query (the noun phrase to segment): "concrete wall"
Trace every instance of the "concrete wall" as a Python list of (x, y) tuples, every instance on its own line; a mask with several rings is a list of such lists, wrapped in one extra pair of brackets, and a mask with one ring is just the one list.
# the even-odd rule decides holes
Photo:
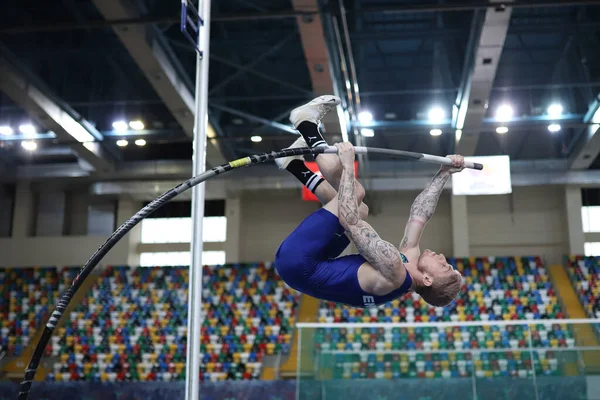
[(564, 186), (539, 186), (537, 187), (516, 187), (511, 195), (467, 197), (467, 202), (470, 251), (471, 256), (502, 255), (542, 255), (548, 263), (560, 263), (563, 255), (568, 253), (568, 240), (564, 190)]
[[(299, 191), (263, 191), (259, 192), (247, 192), (243, 195), (241, 204), (240, 261), (272, 260), (279, 245), (298, 225), (305, 218), (311, 213), (320, 208), (317, 203), (301, 201)], [(411, 204), (419, 192), (380, 192), (372, 200), (371, 207), (376, 213), (369, 216), (368, 221), (376, 230), (382, 238), (394, 244), (398, 245), (403, 237), (404, 227), (408, 218)], [(441, 197), (434, 217), (428, 226), (423, 237), (423, 248), (431, 248), (446, 254), (451, 254), (452, 246), (450, 215), (450, 194), (447, 190)]]
[[(569, 240), (564, 186), (544, 186), (540, 187), (515, 187), (512, 195), (467, 197), (467, 219), (469, 254), (473, 256), (504, 255), (542, 255), (548, 263), (560, 262), (562, 255), (569, 253)], [(319, 204), (300, 200), (300, 190), (261, 190), (236, 194), (236, 200), (229, 203), (227, 214), (231, 218), (228, 235), (231, 240), (224, 244), (228, 262), (247, 262), (273, 259), (279, 244), (308, 215), (319, 208)], [(34, 237), (35, 230), (27, 230), (27, 220), (36, 219), (35, 212), (27, 212), (34, 202), (24, 197), (27, 187), (18, 187), (13, 222), (19, 220), (11, 238), (0, 238), (0, 265), (75, 265), (83, 263), (106, 240), (107, 234), (87, 236), (81, 232), (87, 228), (83, 218), (87, 213), (87, 202), (83, 195), (69, 193), (66, 197), (67, 210), (72, 210), (73, 218), (66, 214), (64, 228), (65, 236)], [(399, 245), (412, 201), (418, 195), (417, 191), (379, 192), (368, 201), (373, 211), (368, 220), (385, 240)], [(445, 190), (441, 197), (434, 217), (427, 227), (423, 236), (422, 248), (430, 248), (448, 255), (453, 255), (452, 212), (450, 190)], [(136, 264), (140, 231), (135, 231), (112, 250), (103, 262), (107, 264)], [(119, 202), (117, 218), (120, 224), (139, 209), (140, 203), (124, 199)]]

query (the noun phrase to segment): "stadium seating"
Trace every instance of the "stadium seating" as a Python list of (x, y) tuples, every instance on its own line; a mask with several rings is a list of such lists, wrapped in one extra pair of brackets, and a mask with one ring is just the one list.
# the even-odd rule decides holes
[[(188, 267), (141, 268), (111, 267), (104, 272), (89, 295), (59, 330), (46, 350), (48, 354), (59, 358), (47, 380), (68, 381), (79, 380), (102, 381), (168, 381), (185, 379), (185, 364), (187, 335)], [(288, 352), (298, 295), (279, 279), (270, 264), (247, 264), (203, 268), (203, 304), (204, 316), (201, 332), (202, 363), (200, 376), (202, 380), (255, 379), (260, 377), (263, 356)]]
[(0, 268), (0, 346), (6, 350), (6, 356), (19, 356), (39, 327), (46, 323), (61, 293), (68, 287), (78, 270), (74, 268), (62, 268), (58, 270), (54, 267), (35, 267), (33, 268)]
[[(336, 373), (347, 378), (405, 376), (425, 377), (470, 375), (470, 368), (475, 368), (477, 376), (522, 375), (531, 370), (531, 353), (527, 350), (530, 346), (527, 326), (448, 326), (449, 324), (470, 321), (498, 321), (539, 319), (541, 323), (531, 326), (531, 346), (535, 348), (566, 348), (575, 346), (573, 335), (565, 324), (546, 324), (543, 319), (563, 319), (564, 315), (541, 261), (538, 257), (513, 258), (509, 257), (491, 258), (448, 259), (464, 276), (464, 285), (458, 298), (447, 308), (431, 308), (416, 294), (409, 295), (377, 308), (355, 309), (328, 302), (321, 302), (318, 321), (331, 323), (342, 322), (406, 322), (410, 323), (433, 322), (445, 322), (441, 327), (418, 327), (394, 328), (390, 327), (342, 329), (332, 328), (318, 329), (315, 334), (315, 347), (321, 351), (336, 350)], [(541, 374), (558, 374), (556, 357), (552, 351), (535, 350), (533, 362)], [(368, 351), (390, 351), (394, 350), (415, 351), (413, 355), (400, 354), (374, 355)], [(424, 355), (418, 351), (432, 351), (435, 353)], [(468, 355), (459, 351), (474, 351)]]
[(600, 257), (570, 256), (566, 258), (567, 270), (578, 294), (581, 302), (589, 316), (593, 318), (600, 318)]

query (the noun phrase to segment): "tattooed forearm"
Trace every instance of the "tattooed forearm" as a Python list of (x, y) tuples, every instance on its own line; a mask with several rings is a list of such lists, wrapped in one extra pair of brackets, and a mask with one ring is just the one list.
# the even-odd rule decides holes
[(414, 201), (411, 208), (411, 217), (417, 217), (424, 220), (426, 222), (431, 218), (434, 212), (440, 195), (446, 183), (450, 176), (450, 173), (439, 171), (434, 177), (430, 183), (420, 195)]
[(338, 202), (340, 222), (356, 246), (359, 252), (380, 274), (384, 278), (390, 282), (396, 282), (399, 276), (399, 263), (401, 263), (400, 253), (394, 245), (381, 239), (374, 229), (366, 222), (359, 218), (359, 208), (355, 192), (355, 180), (353, 166), (350, 168), (344, 168), (342, 175), (338, 192)]
[(376, 232), (367, 222), (360, 220), (357, 224), (352, 227), (347, 232), (361, 255), (378, 271), (381, 276), (389, 282), (398, 282), (400, 275), (400, 267), (402, 262), (398, 249), (390, 243), (382, 239)]
[(339, 214), (342, 225), (346, 224), (349, 225), (356, 225), (359, 221), (359, 209), (355, 192), (355, 182), (354, 171), (348, 168), (344, 168), (342, 174), (338, 194), (338, 204)]

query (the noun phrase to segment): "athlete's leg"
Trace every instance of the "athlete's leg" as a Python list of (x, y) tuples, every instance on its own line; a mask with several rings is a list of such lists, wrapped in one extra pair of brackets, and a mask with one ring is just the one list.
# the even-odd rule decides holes
[[(337, 198), (338, 193), (331, 185), (318, 174), (311, 171), (305, 164), (302, 156), (291, 156), (277, 159), (275, 161), (279, 168), (286, 170), (296, 177), (303, 185), (313, 192), (324, 207), (333, 200)], [(363, 199), (365, 191), (361, 184), (356, 180), (357, 199)], [(364, 203), (360, 203), (359, 212), (363, 220), (368, 214), (368, 208)], [(289, 148), (307, 147), (305, 141), (300, 137)], [(337, 217), (337, 202), (336, 205), (330, 205), (328, 210), (334, 210)], [(334, 158), (339, 159), (334, 153)], [(319, 159), (323, 157), (325, 155), (320, 155)]]
[[(340, 104), (340, 99), (334, 96), (321, 96), (308, 103), (293, 110), (290, 115), (290, 119), (294, 126), (301, 134), (307, 144), (312, 147), (328, 146), (318, 127), (324, 115)], [(336, 190), (338, 189), (341, 177), (342, 167), (336, 154), (322, 154), (315, 157), (315, 159), (323, 176), (332, 186)]]

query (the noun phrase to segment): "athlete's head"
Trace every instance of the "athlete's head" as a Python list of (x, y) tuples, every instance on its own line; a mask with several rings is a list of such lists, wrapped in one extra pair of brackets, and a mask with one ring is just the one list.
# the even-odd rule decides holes
[(417, 292), (428, 304), (439, 307), (443, 307), (451, 303), (453, 299), (457, 296), (460, 290), (462, 282), (462, 277), (458, 271), (454, 269), (447, 261), (443, 254), (438, 254), (430, 250), (425, 250), (418, 259), (417, 268), (423, 275), (422, 285), (418, 287)]

